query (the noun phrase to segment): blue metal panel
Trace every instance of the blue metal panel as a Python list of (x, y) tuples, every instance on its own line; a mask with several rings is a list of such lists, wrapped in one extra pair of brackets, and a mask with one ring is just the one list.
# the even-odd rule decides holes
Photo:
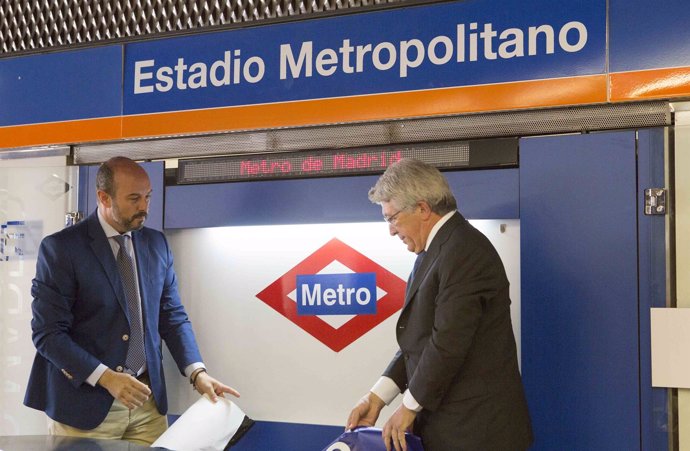
[(85, 212), (85, 215), (88, 215), (95, 210), (96, 210), (98, 205), (96, 191), (96, 177), (98, 169), (98, 166), (82, 166), (80, 169), (80, 175), (85, 171), (86, 178), (84, 179), (85, 185), (81, 184), (80, 194), (85, 195), (86, 203), (83, 208), (80, 204), (80, 209)]
[[(290, 451), (321, 450), (342, 434), (344, 430), (343, 426), (331, 426), (291, 423), (263, 421), (256, 421), (252, 427), (231, 450), (236, 451), (262, 451), (271, 450)], [(168, 422), (171, 426), (179, 417), (179, 415), (168, 415)]]
[[(367, 194), (379, 176), (288, 180), (179, 186), (167, 187), (166, 194), (165, 227), (173, 229), (222, 226), (284, 224), (358, 222), (382, 220), (380, 207), (369, 202)], [(460, 210), (468, 219), (510, 219), (518, 217), (518, 169), (513, 169), (446, 172), (446, 176), (457, 198)]]
[(232, 451), (266, 451), (270, 450), (291, 451), (307, 451), (312, 450), (316, 451), (324, 449), (327, 445), (344, 432), (344, 426), (328, 426), (288, 423), (258, 421), (236, 445), (232, 447)]
[(520, 194), (522, 294), (522, 372), (536, 438), (534, 450), (634, 451), (640, 449), (640, 392), (638, 346), (637, 215), (635, 139), (634, 131), (584, 135), (525, 139), (521, 141)]
[(665, 307), (666, 299), (665, 216), (647, 216), (643, 214), (644, 198), (644, 190), (653, 187), (665, 187), (664, 170), (664, 129), (653, 129), (640, 131), (638, 135), (638, 180), (639, 253), (640, 321), (640, 349), (641, 439), (643, 451), (661, 451), (669, 449), (669, 433), (667, 401), (667, 389), (659, 388), (651, 388), (651, 354), (650, 307)]
[(163, 224), (165, 185), (164, 181), (165, 175), (165, 168), (163, 162), (147, 162), (145, 163), (140, 163), (146, 171), (150, 179), (153, 192), (149, 208), (149, 215), (146, 222), (147, 227), (162, 231), (163, 229)]
[(519, 219), (519, 169), (500, 169), (498, 170), (460, 171), (444, 173), (456, 197), (459, 211), (468, 219)]
[[(149, 209), (149, 213), (145, 226), (163, 231), (164, 182), (164, 162), (146, 162), (141, 164), (149, 176), (153, 192)], [(96, 176), (99, 165), (93, 165), (91, 166), (81, 166), (80, 171), (79, 196), (79, 210), (88, 215), (97, 209), (96, 184)]]
[(122, 83), (122, 46), (108, 46), (96, 48), (11, 58), (0, 59), (0, 126), (117, 116), (121, 115)]
[(614, 72), (649, 69), (686, 66), (690, 65), (690, 29), (687, 25), (690, 21), (690, 11), (687, 0), (667, 0), (661, 1), (639, 0), (609, 0), (609, 27), (610, 71)]
[(79, 166), (79, 184), (77, 192), (78, 196), (78, 210), (85, 214), (91, 211), (91, 207), (96, 205), (95, 201), (92, 202), (89, 195), (90, 191), (89, 187), (96, 185), (89, 180), (90, 175), (89, 166)]

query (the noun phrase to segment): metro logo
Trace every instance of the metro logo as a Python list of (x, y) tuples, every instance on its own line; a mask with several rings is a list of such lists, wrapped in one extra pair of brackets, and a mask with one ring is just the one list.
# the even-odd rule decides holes
[[(405, 281), (338, 239), (334, 238), (327, 243), (257, 294), (258, 298), (334, 351), (339, 352), (402, 308), (405, 294)], [(352, 318), (340, 325), (334, 326), (318, 315), (335, 315), (355, 314)], [(339, 263), (354, 272), (347, 274), (318, 274), (333, 263)], [(361, 315), (367, 295), (366, 290), (372, 295), (367, 305), (374, 310), (370, 313)], [(306, 301), (307, 314), (298, 311), (298, 304)], [(320, 302), (317, 306), (316, 284), (320, 284)], [(337, 313), (340, 308), (352, 308), (354, 311)], [(298, 279), (304, 288), (298, 288)]]
[(297, 275), (297, 309), (299, 315), (324, 315), (376, 314), (376, 273), (365, 273), (361, 274), (353, 273), (347, 274)]

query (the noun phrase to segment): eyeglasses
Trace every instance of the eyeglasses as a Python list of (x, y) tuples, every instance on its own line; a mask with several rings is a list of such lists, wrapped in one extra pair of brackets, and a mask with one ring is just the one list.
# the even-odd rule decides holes
[(384, 216), (384, 220), (389, 224), (395, 226), (397, 222), (396, 217), (405, 209), (400, 209), (402, 210), (398, 210), (397, 212), (390, 216)]

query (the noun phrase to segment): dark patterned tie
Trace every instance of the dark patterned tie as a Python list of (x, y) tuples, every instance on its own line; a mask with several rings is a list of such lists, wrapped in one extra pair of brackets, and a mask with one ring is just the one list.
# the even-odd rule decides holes
[(128, 313), (130, 324), (130, 329), (129, 346), (125, 366), (136, 375), (143, 366), (145, 362), (145, 354), (142, 321), (141, 320), (141, 305), (135, 277), (135, 273), (133, 261), (129, 251), (129, 235), (119, 235), (113, 237), (119, 243), (119, 250), (117, 254), (117, 262), (122, 281), (128, 309)]
[(406, 289), (406, 293), (408, 292), (411, 286), (414, 279), (415, 274), (423, 260), (426, 253), (426, 251), (423, 251), (418, 254), (413, 266), (413, 268), (408, 279), (407, 287)]
[(411, 280), (413, 279), (415, 274), (423, 260), (426, 253), (426, 251), (423, 251), (418, 254), (417, 253), (417, 257), (413, 266), (413, 269), (411, 273)]

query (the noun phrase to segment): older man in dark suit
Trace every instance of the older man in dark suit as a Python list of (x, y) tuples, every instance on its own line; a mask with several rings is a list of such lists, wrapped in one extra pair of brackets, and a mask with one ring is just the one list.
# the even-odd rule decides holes
[(115, 157), (104, 163), (97, 174), (98, 210), (82, 222), (45, 238), (40, 247), (35, 278), (32, 285), (33, 305), (33, 340), (37, 349), (24, 401), (27, 406), (44, 411), (49, 416), (49, 433), (54, 434), (109, 439), (123, 439), (142, 444), (151, 444), (167, 427), (166, 417), (167, 403), (162, 365), (161, 340), (165, 341), (181, 372), (189, 377), (194, 388), (214, 400), (225, 393), (238, 396), (237, 392), (207, 374), (190, 323), (179, 297), (171, 250), (162, 232), (144, 227), (152, 191), (148, 175), (136, 162), (122, 157)]
[(413, 159), (403, 159), (389, 167), (369, 192), (369, 200), (380, 205), (392, 235), (397, 236), (418, 256), (409, 281), (405, 302), (397, 324), (397, 338), (400, 349), (370, 392), (355, 405), (348, 419), (348, 428), (375, 423), (383, 407), (404, 391), (403, 402), (384, 425), (383, 438), (387, 449), (407, 450), (404, 433), (411, 428), (421, 436), (426, 451), (519, 451), (527, 449), (533, 440), (529, 416), (518, 367), (516, 348), (510, 317), (509, 284), (500, 258), (491, 243), (457, 211), (456, 201), (445, 179), (437, 169)]

